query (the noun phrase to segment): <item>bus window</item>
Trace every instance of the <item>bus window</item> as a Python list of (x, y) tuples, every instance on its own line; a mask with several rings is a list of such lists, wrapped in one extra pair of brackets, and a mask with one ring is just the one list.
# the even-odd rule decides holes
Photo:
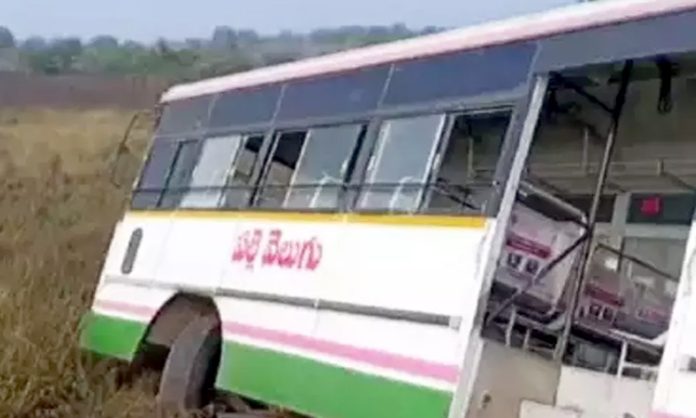
[(192, 173), (189, 190), (182, 200), (181, 206), (188, 208), (218, 208), (228, 172), (243, 140), (242, 135), (232, 135), (230, 136), (209, 138), (204, 141), (200, 157)]
[(324, 209), (338, 209), (341, 191), (350, 167), (365, 131), (365, 126), (356, 124), (312, 129), (307, 134), (301, 155), (283, 206), (287, 208), (301, 209), (305, 208)]
[(179, 145), (173, 165), (168, 177), (163, 196), (159, 206), (165, 208), (175, 208), (179, 206), (182, 198), (188, 191), (191, 175), (199, 154), (200, 149), (198, 141), (187, 140), (179, 143)]
[(243, 146), (239, 149), (238, 154), (232, 161), (228, 171), (226, 180), (223, 207), (228, 208), (239, 208), (246, 207), (249, 203), (252, 191), (251, 184), (253, 174), (259, 161), (258, 157), (265, 138), (262, 134), (246, 136)]
[(151, 149), (139, 181), (138, 186), (134, 193), (131, 206), (135, 209), (145, 209), (156, 208), (159, 203), (167, 178), (168, 173), (175, 158), (178, 146), (178, 142), (160, 139), (156, 139)]
[(449, 138), (439, 159), (440, 165), (429, 193), (428, 211), (449, 213), (476, 212), (482, 210), (491, 185), (491, 175), (495, 166), (507, 129), (511, 115), (509, 111), (456, 115)]
[[(642, 260), (650, 264), (665, 273), (678, 278), (680, 275), (686, 249), (686, 238), (677, 237), (672, 238), (627, 237), (624, 241), (624, 251), (629, 254)], [(651, 277), (655, 276), (656, 272), (631, 262), (627, 260), (624, 266), (628, 275)]]
[(366, 181), (358, 201), (358, 208), (362, 210), (374, 210), (394, 212), (414, 212), (418, 210), (427, 177), (431, 168), (436, 148), (442, 133), (446, 117), (443, 113), (409, 118), (387, 120), (382, 125), (367, 172)]
[(293, 177), (299, 161), (307, 136), (307, 131), (292, 131), (277, 134), (275, 146), (267, 166), (259, 189), (256, 203), (258, 207), (271, 208), (278, 208), (282, 206), (289, 185)]

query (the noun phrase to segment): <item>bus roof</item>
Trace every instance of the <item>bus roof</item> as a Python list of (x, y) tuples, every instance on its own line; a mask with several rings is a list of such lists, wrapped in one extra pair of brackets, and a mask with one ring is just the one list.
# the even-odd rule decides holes
[(482, 24), (432, 35), (418, 37), (375, 46), (365, 47), (279, 65), (261, 68), (245, 72), (174, 86), (163, 95), (162, 102), (169, 102), (232, 90), (246, 88), (332, 73), (344, 72), (365, 67), (447, 53), (546, 37), (558, 34), (670, 14), (696, 9), (696, 0), (606, 0), (598, 2), (574, 5), (542, 13), (526, 15)]

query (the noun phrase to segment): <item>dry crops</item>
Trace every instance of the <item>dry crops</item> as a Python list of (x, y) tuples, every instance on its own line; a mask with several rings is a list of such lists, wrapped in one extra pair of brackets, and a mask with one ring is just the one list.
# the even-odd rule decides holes
[[(100, 266), (114, 223), (121, 214), (130, 180), (119, 177), (120, 187), (111, 182), (111, 162), (131, 113), (113, 110), (69, 111), (0, 109), (0, 418), (31, 417), (149, 418), (153, 416), (152, 378), (145, 378), (129, 388), (117, 388), (115, 382), (116, 371), (113, 365), (88, 358), (76, 347), (80, 317), (88, 307)], [(131, 149), (120, 161), (126, 164), (118, 169), (132, 177), (137, 170), (147, 137), (147, 127), (136, 129), (129, 145)]]

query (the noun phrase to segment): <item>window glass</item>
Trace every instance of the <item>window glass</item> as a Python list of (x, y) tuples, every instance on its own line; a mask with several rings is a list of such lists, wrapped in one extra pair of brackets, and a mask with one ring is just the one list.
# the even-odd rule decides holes
[[(626, 238), (624, 242), (624, 252), (628, 255), (639, 259), (676, 278), (680, 277), (682, 265), (685, 253), (686, 240), (678, 239), (656, 238)], [(657, 273), (652, 270), (626, 260), (625, 268), (630, 277), (639, 277), (654, 278), (656, 282), (664, 281), (665, 277), (660, 277)]]
[(182, 198), (189, 190), (189, 186), (191, 175), (199, 153), (199, 143), (196, 141), (182, 141), (179, 145), (172, 169), (167, 180), (166, 189), (160, 205), (161, 207), (170, 208), (178, 207)]
[(277, 118), (283, 121), (316, 117), (366, 113), (376, 109), (383, 92), (388, 77), (390, 66), (384, 65), (305, 80), (290, 82), (284, 94)]
[(507, 130), (510, 119), (510, 111), (500, 112), (454, 115), (451, 130), (448, 135), (447, 145), (441, 151), (438, 160), (440, 161), (433, 187), (429, 191), (429, 201), (427, 206), (429, 211), (450, 213), (475, 212), (482, 210), (492, 185), (492, 176)]
[(184, 134), (202, 129), (207, 126), (209, 109), (213, 99), (213, 95), (209, 95), (167, 103), (164, 108), (158, 128), (158, 135)]
[(280, 85), (273, 85), (244, 90), (236, 90), (223, 93), (220, 95), (213, 108), (211, 116), (210, 127), (216, 129), (235, 126), (255, 124), (267, 122), (271, 120), (277, 107), (281, 89)]
[(167, 178), (178, 148), (178, 143), (174, 141), (169, 141), (160, 139), (156, 139), (151, 149), (132, 200), (132, 206), (137, 209), (153, 208), (157, 206), (161, 197)]
[(257, 165), (259, 161), (259, 154), (265, 138), (263, 135), (252, 135), (245, 138), (244, 143), (239, 152), (231, 167), (227, 173), (226, 184), (226, 188), (223, 206), (227, 208), (242, 208), (248, 206), (252, 192), (252, 178)]
[(405, 105), (442, 100), (454, 100), (463, 98), (478, 97), (495, 93), (525, 92), (530, 67), (537, 48), (534, 42), (524, 42), (470, 51), (463, 51), (407, 61), (395, 64), (394, 69), (383, 104), (384, 107)]
[(302, 152), (284, 204), (285, 208), (314, 208), (329, 209), (338, 207), (341, 190), (342, 186), (346, 179), (347, 171), (354, 156), (357, 145), (364, 131), (364, 125), (345, 125), (340, 126), (312, 129), (307, 134)]
[(290, 132), (282, 133), (277, 135), (275, 147), (272, 154), (265, 172), (263, 184), (260, 189), (257, 204), (258, 206), (265, 207), (277, 208), (282, 206), (289, 185), (293, 177), (299, 162), (307, 135), (307, 131)]
[(367, 175), (366, 182), (360, 197), (358, 205), (360, 209), (375, 210), (404, 211), (411, 212), (418, 209), (424, 187), (435, 152), (436, 147), (444, 126), (445, 115), (439, 114), (400, 119), (387, 120), (382, 125)]
[[(665, 321), (671, 311), (675, 295), (674, 289), (678, 280), (685, 252), (686, 241), (682, 239), (654, 238), (637, 238), (633, 237), (624, 239), (624, 253), (626, 257), (621, 259), (621, 276), (623, 280), (623, 287), (628, 306), (643, 306), (645, 315), (657, 314), (658, 315), (649, 321)], [(648, 268), (633, 260), (635, 259), (657, 268), (656, 269)]]
[(200, 157), (191, 175), (190, 189), (182, 199), (181, 207), (207, 208), (218, 208), (223, 193), (223, 189), (226, 184), (227, 174), (238, 151), (243, 139), (241, 135), (233, 135), (225, 137), (209, 138), (203, 144)]

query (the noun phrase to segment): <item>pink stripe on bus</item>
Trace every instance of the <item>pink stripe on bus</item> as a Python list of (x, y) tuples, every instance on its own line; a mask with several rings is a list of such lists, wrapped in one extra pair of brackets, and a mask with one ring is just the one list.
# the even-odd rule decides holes
[[(457, 382), (459, 371), (458, 366), (439, 363), (400, 355), (378, 350), (358, 347), (296, 334), (233, 322), (223, 322), (223, 330), (228, 334), (251, 338), (258, 340), (327, 355), (385, 369), (401, 372), (415, 376), (435, 379), (453, 384)], [(93, 306), (106, 310), (147, 317), (154, 317), (158, 311), (150, 307), (135, 305), (123, 302), (104, 300), (96, 300)]]
[(662, 412), (654, 411), (650, 414), (650, 418), (693, 418), (688, 416), (680, 415), (676, 415)]
[(430, 378), (451, 383), (456, 383), (460, 369), (455, 365), (442, 364), (425, 360), (413, 358), (372, 349), (362, 348), (316, 338), (232, 322), (224, 322), (223, 329), (226, 333), (246, 337), (299, 349), (310, 351), (381, 368), (397, 371), (416, 376)]
[(151, 317), (156, 316), (157, 310), (150, 307), (135, 305), (127, 303), (115, 301), (103, 300), (96, 300), (94, 303), (94, 307), (112, 311), (135, 315), (138, 316)]

